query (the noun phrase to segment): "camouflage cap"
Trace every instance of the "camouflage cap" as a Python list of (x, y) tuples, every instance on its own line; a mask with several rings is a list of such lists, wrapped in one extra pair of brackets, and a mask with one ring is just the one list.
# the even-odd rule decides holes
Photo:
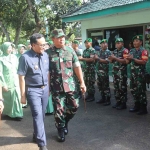
[(133, 37), (132, 40), (133, 42), (136, 38), (137, 39), (141, 41), (143, 41), (143, 35), (137, 35)]
[(108, 40), (107, 39), (103, 39), (100, 43), (100, 44), (104, 43), (108, 43)]
[(52, 31), (51, 36), (52, 37), (58, 38), (64, 36), (65, 36), (65, 35), (62, 29), (56, 29)]
[(117, 38), (115, 42), (115, 43), (120, 42), (124, 42), (122, 38)]
[(84, 42), (84, 43), (89, 42), (93, 43), (92, 42), (92, 39), (91, 38), (87, 38)]
[(75, 40), (71, 43), (78, 44), (79, 44), (79, 41), (77, 40)]

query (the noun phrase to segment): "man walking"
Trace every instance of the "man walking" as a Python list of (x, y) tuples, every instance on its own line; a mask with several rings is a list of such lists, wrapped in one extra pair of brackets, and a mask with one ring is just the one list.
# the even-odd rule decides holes
[(62, 29), (57, 29), (52, 31), (52, 35), (51, 35), (54, 45), (54, 46), (47, 51), (49, 55), (50, 61), (50, 77), (51, 75), (50, 81), (52, 97), (54, 108), (55, 123), (56, 127), (58, 130), (58, 140), (59, 142), (63, 142), (65, 141), (65, 137), (68, 133), (68, 122), (73, 118), (76, 113), (79, 106), (79, 98), (78, 94), (75, 90), (75, 86), (76, 86), (74, 78), (74, 71), (76, 75), (77, 76), (80, 83), (80, 88), (83, 94), (84, 93), (86, 92), (86, 88), (84, 82), (82, 74), (82, 72), (78, 58), (75, 52), (71, 47), (65, 46), (65, 35)]
[(21, 100), (22, 104), (26, 104), (26, 97), (28, 101), (31, 109), (33, 120), (33, 124), (34, 130), (33, 139), (36, 140), (40, 150), (47, 150), (46, 145), (47, 145), (46, 140), (46, 138), (44, 126), (44, 120), (46, 107), (48, 102), (49, 90), (48, 80), (49, 76), (49, 59), (47, 53), (44, 52), (45, 47), (44, 49), (46, 43), (44, 38), (43, 35), (39, 34), (40, 33), (35, 33), (30, 37), (30, 41), (32, 48), (21, 56), (19, 60), (19, 65), (18, 70), (20, 86), (21, 94)]

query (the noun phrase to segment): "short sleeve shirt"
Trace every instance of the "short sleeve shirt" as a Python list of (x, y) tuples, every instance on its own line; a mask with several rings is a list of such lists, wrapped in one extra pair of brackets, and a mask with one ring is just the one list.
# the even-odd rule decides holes
[(48, 53), (43, 52), (40, 56), (31, 49), (32, 50), (30, 50), (26, 52), (20, 57), (19, 61), (18, 74), (24, 76), (25, 76), (25, 82), (26, 86), (34, 86), (47, 85), (48, 83), (48, 82), (49, 64), (49, 58), (47, 54)]
[(74, 75), (73, 70), (74, 67), (79, 67), (80, 65), (78, 58), (74, 50), (67, 46), (63, 47), (65, 48), (61, 48), (59, 49), (55, 47), (50, 48), (47, 52), (49, 54), (50, 64), (50, 79), (51, 91), (54, 92), (65, 92), (74, 91), (75, 89)]

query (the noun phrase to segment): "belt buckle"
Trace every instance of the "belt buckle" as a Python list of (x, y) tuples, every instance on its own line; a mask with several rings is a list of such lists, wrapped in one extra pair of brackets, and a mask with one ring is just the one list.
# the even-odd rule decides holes
[(41, 86), (42, 90), (45, 86)]

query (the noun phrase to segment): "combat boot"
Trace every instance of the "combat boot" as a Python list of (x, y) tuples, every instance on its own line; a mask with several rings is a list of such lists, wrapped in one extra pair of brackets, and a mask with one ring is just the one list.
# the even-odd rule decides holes
[(115, 108), (119, 110), (120, 110), (128, 108), (126, 106), (126, 102), (121, 103), (118, 107)]
[(147, 110), (147, 105), (145, 104), (141, 104), (140, 107), (140, 109), (137, 113), (137, 115), (143, 115), (148, 113)]
[(58, 128), (58, 142), (64, 142), (65, 141), (65, 137), (64, 128)]
[(103, 96), (101, 97), (103, 98), (98, 101), (95, 103), (101, 104), (105, 103), (105, 96)]
[(116, 108), (120, 106), (121, 104), (121, 102), (119, 101), (114, 105), (113, 104), (112, 108)]
[(135, 102), (135, 103), (134, 107), (129, 110), (129, 112), (138, 112), (140, 109), (140, 103), (139, 102)]
[(65, 136), (66, 135), (68, 134), (68, 122), (70, 121), (66, 121), (64, 129)]
[(86, 99), (87, 102), (91, 102), (95, 100), (94, 95), (95, 94), (90, 94), (88, 98), (89, 99)]
[(104, 101), (106, 102), (102, 105), (107, 106), (111, 104), (110, 99), (111, 98), (108, 98)]

